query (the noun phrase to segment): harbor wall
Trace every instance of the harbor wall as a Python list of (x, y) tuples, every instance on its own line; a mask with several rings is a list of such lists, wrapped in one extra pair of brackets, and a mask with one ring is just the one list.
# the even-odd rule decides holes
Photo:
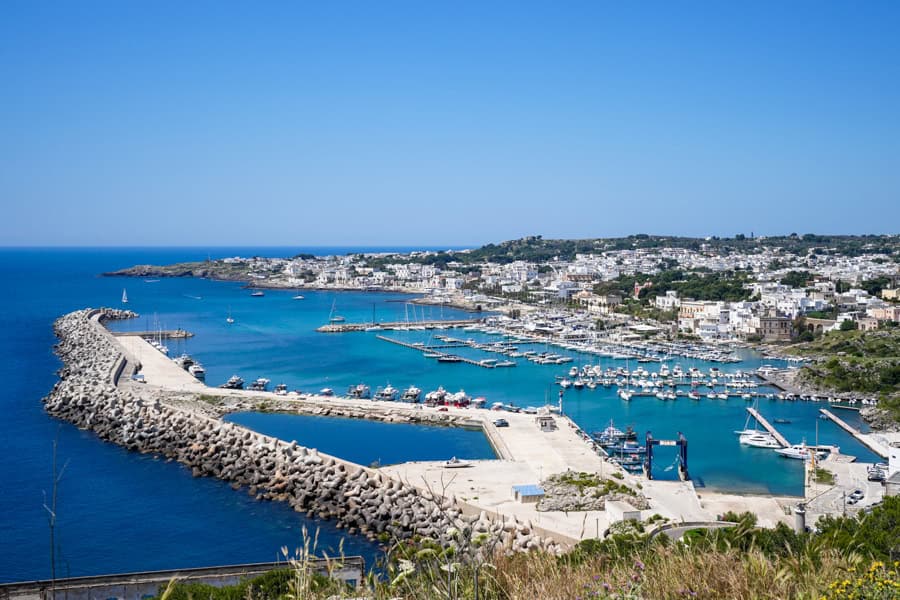
[(125, 368), (123, 349), (98, 321), (124, 317), (122, 312), (109, 309), (100, 314), (85, 310), (64, 315), (53, 325), (60, 342), (55, 348), (64, 365), (59, 372), (60, 378), (43, 403), (50, 414), (95, 432), (101, 438), (138, 452), (155, 454), (176, 460), (190, 468), (194, 476), (211, 476), (230, 482), (235, 490), (243, 488), (259, 499), (281, 501), (310, 516), (333, 520), (337, 527), (383, 541), (423, 537), (469, 552), (478, 551), (473, 540), (478, 538), (478, 546), (518, 551), (536, 548), (559, 550), (556, 541), (538, 536), (528, 524), (509, 519), (504, 523), (482, 512), (477, 515), (464, 514), (454, 497), (442, 497), (438, 491), (424, 491), (374, 470), (258, 433), (204, 414), (182, 394), (170, 398), (164, 390), (143, 388), (133, 383), (116, 386), (114, 374)]

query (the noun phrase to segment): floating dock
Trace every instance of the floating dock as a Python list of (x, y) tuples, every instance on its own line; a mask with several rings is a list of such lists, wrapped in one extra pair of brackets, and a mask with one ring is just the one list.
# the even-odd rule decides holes
[(871, 451), (883, 458), (888, 458), (888, 450), (883, 445), (876, 442), (870, 436), (863, 434), (857, 429), (853, 427), (838, 417), (827, 409), (822, 408), (819, 412), (840, 427), (850, 434), (858, 441)]
[(764, 417), (754, 408), (750, 407), (746, 407), (747, 412), (756, 419), (756, 421), (766, 429), (782, 447), (787, 447), (791, 445), (785, 437)]

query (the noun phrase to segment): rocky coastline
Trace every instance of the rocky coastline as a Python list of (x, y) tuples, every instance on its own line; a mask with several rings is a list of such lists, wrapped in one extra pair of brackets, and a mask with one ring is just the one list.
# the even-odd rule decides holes
[(337, 526), (382, 542), (426, 538), (470, 555), (494, 550), (517, 551), (542, 548), (556, 552), (560, 548), (552, 539), (540, 537), (529, 523), (492, 518), (484, 513), (466, 514), (455, 498), (425, 491), (376, 471), (298, 445), (267, 437), (216, 418), (222, 409), (177, 394), (170, 398), (164, 390), (142, 388), (121, 375), (129, 372), (129, 361), (114, 338), (99, 322), (106, 319), (127, 318), (134, 313), (109, 309), (85, 310), (64, 315), (53, 326), (60, 341), (54, 348), (63, 362), (58, 381), (43, 402), (48, 413), (96, 433), (100, 438), (138, 452), (149, 453), (175, 460), (190, 468), (195, 476), (211, 476), (230, 482), (235, 490), (243, 488), (259, 499), (287, 502), (296, 510), (315, 517), (333, 520)]

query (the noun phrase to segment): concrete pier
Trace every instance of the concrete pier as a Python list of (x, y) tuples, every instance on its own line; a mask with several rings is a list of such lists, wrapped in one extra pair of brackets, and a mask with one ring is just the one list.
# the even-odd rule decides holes
[(827, 409), (822, 408), (819, 412), (824, 415), (830, 420), (849, 433), (858, 441), (873, 452), (883, 458), (887, 458), (889, 453), (889, 449), (868, 435), (864, 434), (841, 419)]
[(787, 447), (791, 445), (785, 437), (755, 409), (751, 407), (746, 407), (747, 412), (757, 420), (775, 439), (782, 447)]
[(404, 330), (414, 327), (422, 327), (434, 329), (441, 328), (453, 328), (474, 325), (481, 323), (481, 319), (463, 319), (459, 320), (443, 320), (419, 321), (412, 323), (404, 321), (399, 322), (359, 323), (331, 323), (317, 328), (316, 331), (326, 333), (335, 333), (364, 331), (376, 326), (383, 330)]

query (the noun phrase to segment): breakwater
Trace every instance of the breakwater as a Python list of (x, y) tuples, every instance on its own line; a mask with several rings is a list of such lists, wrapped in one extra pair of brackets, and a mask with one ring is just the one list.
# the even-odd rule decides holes
[(555, 542), (537, 535), (530, 523), (492, 518), (484, 513), (466, 514), (453, 496), (445, 497), (437, 490), (423, 490), (384, 474), (298, 445), (270, 438), (207, 415), (202, 402), (189, 395), (137, 384), (120, 375), (134, 372), (138, 365), (99, 321), (134, 316), (121, 310), (79, 310), (59, 318), (53, 326), (60, 341), (55, 348), (63, 362), (59, 380), (44, 400), (47, 412), (96, 433), (99, 437), (134, 451), (164, 456), (190, 467), (195, 476), (213, 476), (230, 482), (235, 489), (245, 488), (256, 498), (286, 502), (295, 510), (332, 521), (349, 532), (385, 541), (422, 537), (465, 551), (476, 551), (476, 547), (519, 551), (535, 548), (558, 549)]

